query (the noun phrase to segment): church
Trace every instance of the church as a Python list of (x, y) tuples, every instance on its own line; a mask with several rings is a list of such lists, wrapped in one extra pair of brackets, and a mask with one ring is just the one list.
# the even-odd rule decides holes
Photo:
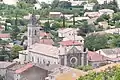
[(24, 64), (25, 62), (27, 62), (25, 63), (30, 62), (38, 64), (46, 64), (44, 65), (59, 64), (65, 66), (73, 67), (78, 66), (83, 66), (88, 64), (88, 50), (84, 48), (83, 49), (83, 45), (82, 47), (79, 42), (73, 41), (66, 41), (60, 42), (60, 47), (58, 47), (51, 45), (44, 44), (40, 43), (40, 35), (41, 27), (37, 24), (37, 20), (35, 15), (32, 15), (29, 22), (28, 27), (28, 33), (27, 38), (28, 36), (28, 41), (27, 50), (21, 51), (20, 50), (19, 56), (20, 62)]

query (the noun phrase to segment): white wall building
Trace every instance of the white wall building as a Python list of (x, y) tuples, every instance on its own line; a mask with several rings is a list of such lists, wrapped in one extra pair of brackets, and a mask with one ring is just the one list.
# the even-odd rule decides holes
[(93, 10), (93, 8), (95, 4), (96, 3), (88, 3), (90, 4), (85, 4), (84, 6), (84, 10)]

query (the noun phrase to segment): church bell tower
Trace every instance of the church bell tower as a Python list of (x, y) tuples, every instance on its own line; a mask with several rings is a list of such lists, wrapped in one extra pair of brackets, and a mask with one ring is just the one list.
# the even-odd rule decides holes
[(29, 47), (34, 44), (37, 43), (39, 43), (40, 39), (39, 40), (40, 36), (40, 28), (37, 22), (36, 16), (33, 14), (32, 13), (28, 26), (28, 47)]

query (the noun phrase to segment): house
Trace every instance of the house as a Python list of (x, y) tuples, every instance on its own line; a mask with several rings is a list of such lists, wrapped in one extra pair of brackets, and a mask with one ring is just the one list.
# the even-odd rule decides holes
[(69, 40), (81, 42), (83, 45), (84, 43), (84, 38), (82, 36), (78, 36), (77, 34), (77, 30), (79, 29), (71, 28), (62, 28), (64, 29), (59, 29), (58, 32), (58, 36), (63, 38), (63, 41), (68, 41)]
[[(88, 17), (75, 17), (75, 21), (87, 20), (91, 19)], [(73, 21), (73, 18), (72, 18), (68, 21)]]
[(102, 55), (95, 52), (89, 51), (88, 52), (88, 58), (89, 64), (90, 64), (94, 67), (92, 68), (96, 68), (102, 66), (104, 64), (109, 63), (106, 61), (110, 59)]
[(73, 17), (73, 14), (64, 14), (64, 17), (69, 20), (70, 19)]
[(17, 0), (8, 0), (10, 1), (6, 0), (1, 0), (0, 3), (2, 3), (10, 5), (17, 5), (15, 4), (19, 1)]
[(113, 10), (109, 9), (103, 9), (99, 10), (100, 15), (103, 15), (104, 14), (112, 16), (112, 14), (115, 12)]
[(84, 5), (84, 10), (93, 10), (93, 8), (95, 4), (96, 3), (89, 3)]
[(97, 52), (97, 53), (109, 58), (116, 58), (120, 57), (120, 53), (118, 52), (120, 52), (120, 48), (115, 48), (111, 49), (101, 49), (95, 52)]
[(109, 3), (110, 2), (114, 0), (97, 0), (99, 4)]
[(71, 36), (65, 36), (67, 37), (63, 38), (63, 41), (71, 40), (79, 42), (82, 44), (84, 44), (84, 38), (81, 36), (74, 35), (76, 36), (73, 35)]
[(11, 37), (10, 34), (4, 34), (6, 33), (2, 34), (2, 32), (0, 35), (0, 39), (5, 40), (11, 39), (9, 38)]
[(40, 68), (40, 67), (33, 65), (35, 64), (29, 63), (24, 64), (16, 63), (15, 65), (8, 68), (7, 71), (6, 76), (5, 74), (6, 80), (45, 80), (45, 78), (48, 74), (47, 75), (48, 71), (43, 69)]
[[(41, 64), (25, 63), (23, 64), (17, 63), (14, 65), (13, 65), (8, 68), (7, 69), (5, 77), (6, 77), (6, 80), (59, 80), (57, 79), (62, 80), (64, 80), (70, 78), (70, 80), (73, 78), (69, 76), (72, 75), (74, 75), (72, 76), (76, 79), (80, 76), (82, 76), (86, 74), (87, 74), (87, 73), (80, 70), (71, 68), (66, 66), (63, 66), (58, 64), (48, 65)], [(59, 77), (62, 76), (64, 75), (62, 74), (66, 75), (63, 79)]]
[(59, 0), (62, 1), (66, 1), (71, 2), (72, 7), (73, 6), (77, 6), (82, 4), (83, 3), (88, 3), (88, 0)]
[(104, 31), (107, 33), (116, 34), (120, 34), (120, 28), (114, 28), (116, 29), (110, 29)]
[(4, 62), (0, 61), (0, 74), (1, 76), (5, 76), (7, 71), (7, 68), (10, 67), (10, 66), (16, 64), (13, 62)]
[(58, 33), (59, 38), (60, 37), (64, 37), (68, 36), (77, 35), (77, 29), (73, 28), (62, 28), (57, 31)]
[(60, 18), (62, 15), (62, 13), (60, 12), (50, 12), (49, 15), (50, 18)]
[(99, 17), (100, 16), (99, 12), (85, 12), (84, 15), (85, 16), (92, 18)]

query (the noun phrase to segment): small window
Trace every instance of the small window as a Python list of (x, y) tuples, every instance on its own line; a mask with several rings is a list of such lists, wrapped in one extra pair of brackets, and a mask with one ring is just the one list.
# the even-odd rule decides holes
[(37, 35), (37, 31), (35, 29), (35, 35)]
[(38, 64), (39, 62), (39, 57), (37, 60)]
[(43, 60), (43, 64), (45, 64), (45, 60)]
[(34, 57), (32, 57), (32, 61), (34, 61)]

